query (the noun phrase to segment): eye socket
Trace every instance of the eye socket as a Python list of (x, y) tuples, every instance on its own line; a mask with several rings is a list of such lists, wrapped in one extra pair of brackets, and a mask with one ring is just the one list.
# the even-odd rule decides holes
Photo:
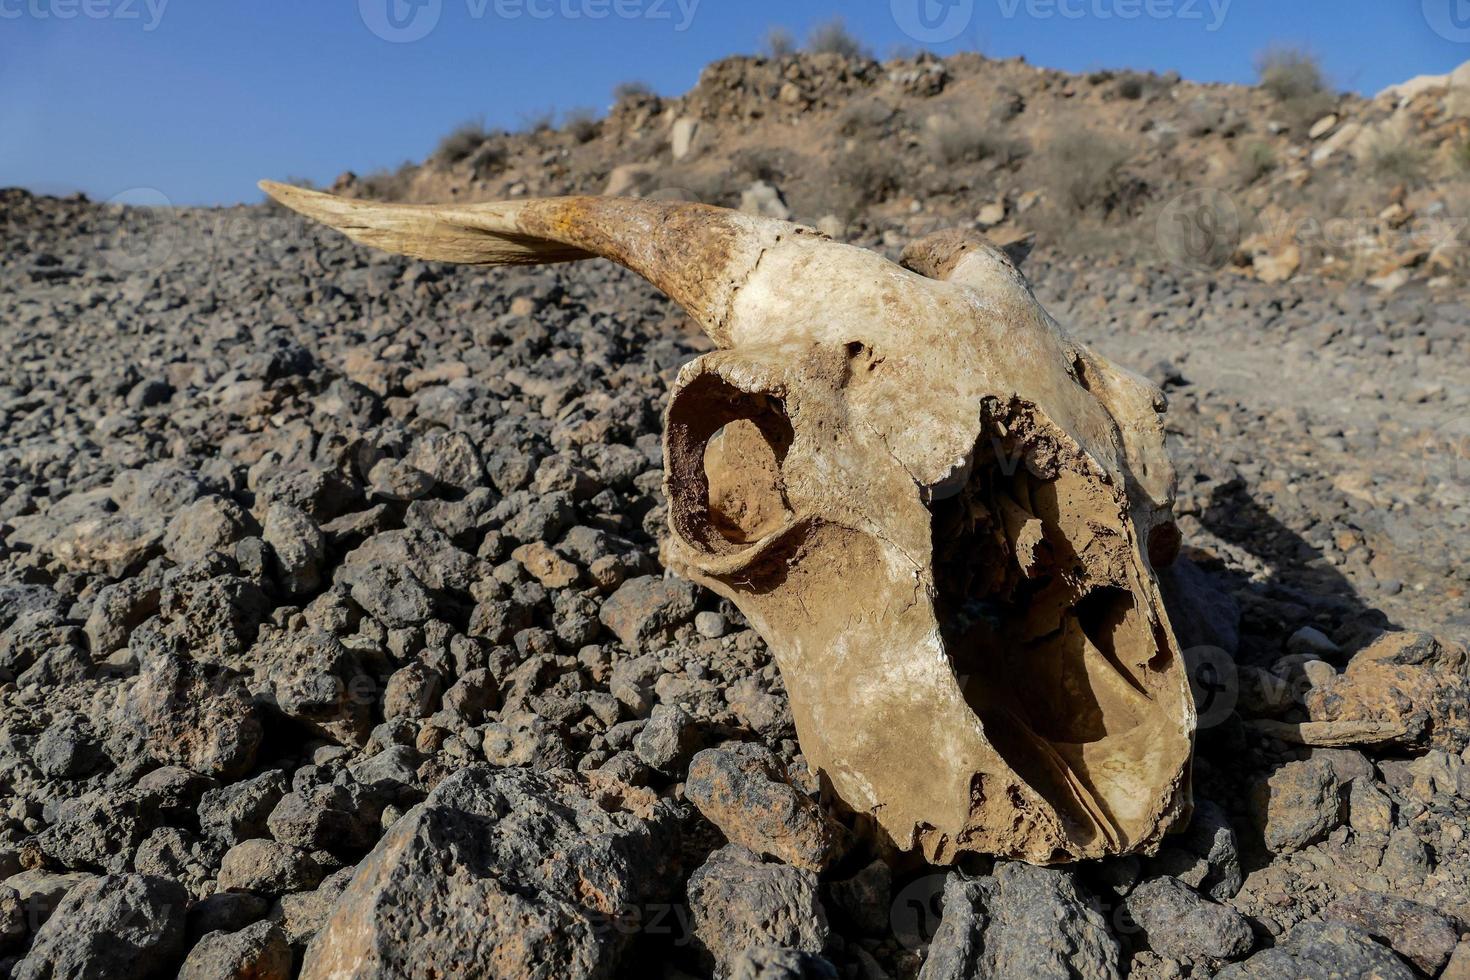
[(792, 511), (786, 498), (782, 468), (795, 434), (779, 398), (740, 390), (713, 373), (696, 378), (678, 392), (670, 408), (667, 444), (671, 514), (675, 530), (687, 541), (711, 553), (732, 553), (782, 528)]
[(732, 543), (744, 544), (756, 541), (780, 528), (788, 513), (778, 449), (752, 419), (742, 418), (731, 421), (717, 431), (706, 445), (703, 463), (707, 486), (708, 521), (720, 535)]

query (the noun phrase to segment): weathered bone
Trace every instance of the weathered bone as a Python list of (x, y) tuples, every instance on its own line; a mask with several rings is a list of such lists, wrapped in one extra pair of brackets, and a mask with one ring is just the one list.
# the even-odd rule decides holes
[(1048, 863), (1152, 848), (1186, 814), (1194, 713), (1184, 670), (1151, 570), (1178, 547), (1170, 511), (1175, 476), (1164, 450), (1161, 393), (1068, 337), (1037, 302), (1009, 255), (979, 237), (949, 232), (913, 244), (900, 265), (795, 225), (698, 205), (586, 198), (448, 207), (398, 206), (349, 201), (278, 185), (262, 185), (282, 202), (370, 244), (425, 258), (486, 264), (554, 262), (600, 254), (636, 270), (680, 302), (721, 347), (682, 368), (667, 413), (665, 457), (671, 528), (667, 559), (673, 569), (733, 600), (771, 646), (785, 680), (804, 753), (841, 803), (893, 844), (943, 862), (971, 850)]

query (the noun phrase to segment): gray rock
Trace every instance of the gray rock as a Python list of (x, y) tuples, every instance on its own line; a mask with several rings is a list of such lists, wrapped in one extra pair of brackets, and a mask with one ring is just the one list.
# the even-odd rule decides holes
[(1220, 902), (1233, 897), (1239, 890), (1243, 881), (1237, 837), (1223, 809), (1209, 800), (1195, 797), (1193, 818), (1184, 833), (1166, 838), (1164, 847), (1148, 863), (1149, 874), (1173, 876)]
[(151, 828), (153, 816), (141, 795), (134, 792), (93, 791), (81, 796), (64, 800), (57, 808), (55, 821), (36, 836), (37, 845), (57, 864), (68, 869), (98, 868), (115, 873), (124, 872), (136, 848)]
[(712, 853), (707, 861), (691, 875), (687, 887), (696, 945), (713, 965), (717, 977), (730, 977), (742, 953), (753, 946), (778, 946), (815, 954), (821, 951), (827, 941), (828, 925), (818, 894), (817, 878), (813, 873), (790, 866), (763, 862), (756, 854), (734, 843)]
[(186, 564), (215, 551), (228, 552), (236, 542), (256, 532), (258, 527), (254, 519), (234, 501), (222, 496), (204, 496), (178, 511), (169, 523), (164, 536), (164, 551), (175, 564)]
[(357, 869), (331, 916), (308, 948), (301, 977), (312, 980), (348, 971), (361, 976), (399, 976), (412, 972), (472, 975), (498, 972), (504, 964), (536, 965), (533, 975), (568, 979), (611, 975), (627, 937), (609, 919), (648, 898), (659, 881), (673, 823), (673, 810), (647, 793), (558, 771), (499, 770), (478, 766), (456, 772), (439, 784), (426, 801), (397, 822)]
[(361, 785), (350, 781), (340, 780), (335, 782), (301, 786), (281, 798), (267, 820), (268, 831), (275, 840), (309, 850), (324, 850), (339, 853), (359, 852), (371, 846), (378, 836), (380, 815), (384, 801)]
[(892, 880), (892, 873), (886, 862), (880, 859), (872, 862), (852, 877), (831, 882), (828, 886), (828, 892), (835, 907), (862, 932), (871, 936), (884, 936), (891, 927), (890, 917)]
[(415, 500), (431, 491), (436, 483), (435, 477), (401, 460), (385, 458), (374, 464), (369, 474), (369, 483), (374, 495), (391, 500)]
[(1431, 857), (1425, 844), (1412, 827), (1395, 829), (1391, 834), (1378, 869), (1390, 880), (1401, 886), (1410, 887), (1420, 884), (1431, 869)]
[(1231, 964), (1216, 974), (1216, 980), (1357, 980), (1370, 977), (1376, 980), (1413, 980), (1415, 972), (1388, 949), (1375, 943), (1368, 935), (1349, 925), (1338, 922), (1307, 922), (1297, 926), (1284, 941), (1237, 964)]
[(269, 921), (278, 926), (293, 949), (300, 950), (323, 928), (354, 873), (353, 867), (345, 867), (326, 877), (317, 889), (284, 895), (271, 905), (268, 914)]
[(1334, 770), (1330, 763), (1320, 758), (1287, 763), (1255, 787), (1252, 798), (1253, 812), (1267, 847), (1275, 854), (1298, 850), (1324, 837), (1341, 823), (1340, 787)]
[(1394, 829), (1394, 804), (1388, 795), (1368, 780), (1355, 779), (1349, 784), (1348, 801), (1348, 823), (1357, 834), (1374, 834), (1389, 835)]
[(485, 484), (486, 478), (484, 465), (472, 439), (463, 432), (434, 430), (417, 437), (405, 459), (407, 464), (431, 476), (444, 486), (466, 493)]
[(1310, 750), (1309, 758), (1326, 760), (1332, 767), (1339, 783), (1345, 786), (1353, 780), (1372, 782), (1377, 776), (1374, 765), (1363, 753), (1353, 749), (1316, 747)]
[(244, 892), (216, 892), (198, 901), (190, 908), (186, 924), (186, 945), (191, 945), (204, 935), (213, 932), (237, 932), (256, 922), (264, 919), (270, 907), (270, 902), (263, 897)]
[(263, 526), (262, 537), (274, 553), (276, 576), (283, 589), (290, 595), (300, 595), (314, 591), (322, 584), (321, 569), (325, 559), (326, 541), (320, 528), (304, 511), (285, 503), (276, 502), (267, 510)]
[(363, 562), (340, 567), (336, 574), (336, 581), (349, 587), (354, 601), (377, 620), (390, 628), (416, 625), (432, 617), (437, 604), (435, 598), (410, 568), (388, 564)]
[(0, 584), (0, 632), (6, 631), (21, 617), (28, 614), (40, 614), (42, 621), (57, 622), (64, 616), (70, 602), (50, 588), (40, 585)]
[(705, 611), (696, 614), (694, 621), (696, 630), (701, 636), (712, 639), (721, 638), (726, 632), (728, 627), (724, 616), (716, 612)]
[(1388, 946), (1427, 975), (1436, 976), (1449, 960), (1458, 942), (1458, 931), (1453, 921), (1430, 906), (1411, 900), (1376, 892), (1363, 891), (1336, 899), (1323, 911), (1324, 919), (1347, 922)]
[(1325, 659), (1329, 659), (1341, 653), (1340, 647), (1323, 632), (1312, 626), (1301, 626), (1287, 640), (1288, 653), (1300, 655), (1314, 655)]
[(654, 706), (647, 723), (633, 741), (634, 752), (644, 764), (669, 776), (682, 776), (701, 740), (701, 734), (693, 717), (678, 704), (661, 704)]
[(768, 741), (795, 738), (795, 725), (789, 702), (783, 694), (772, 693), (758, 676), (746, 676), (740, 678), (728, 687), (725, 693), (730, 708), (745, 726)]
[(1244, 916), (1227, 906), (1211, 903), (1178, 879), (1163, 876), (1146, 880), (1133, 889), (1126, 902), (1129, 915), (1141, 928), (1151, 948), (1162, 955), (1177, 959), (1213, 959), (1234, 960), (1246, 955), (1253, 945), (1252, 931)]
[(1025, 977), (1040, 980), (1118, 979), (1120, 951), (1101, 914), (1081, 895), (1070, 872), (1040, 868), (1016, 862), (999, 863), (993, 875), (971, 880), (953, 872), (945, 883), (943, 916), (919, 975), (921, 980), (968, 980), (973, 977)]
[(284, 771), (271, 770), (249, 779), (212, 789), (204, 793), (198, 809), (198, 817), (201, 830), (215, 840), (231, 845), (248, 839), (267, 836), (267, 817), (290, 788)]
[(25, 676), (33, 667), (49, 658), (55, 658), (59, 652), (65, 652), (74, 658), (79, 657), (86, 663), (90, 663), (84, 652), (85, 641), (82, 633), (64, 620), (61, 614), (43, 609), (20, 614), (0, 636), (0, 678), (7, 672), (13, 677)]
[[(171, 570), (166, 576), (160, 596), (160, 613), (163, 637), (172, 643), (167, 648), (196, 660), (236, 667), (243, 666), (245, 655), (257, 638), (261, 622), (268, 616), (271, 602), (256, 582), (240, 575), (219, 574), (221, 564), (202, 558), (200, 563)], [(151, 622), (136, 630), (131, 644), (137, 651), (139, 634), (149, 629)]]
[(81, 883), (69, 890), (45, 925), (37, 931), (27, 956), (15, 967), (14, 980), (126, 980), (164, 974), (172, 969), (183, 948), (187, 893), (175, 882), (152, 876), (129, 874), (105, 876)]
[(363, 745), (372, 727), (372, 711), (377, 699), (377, 683), (366, 674), (356, 656), (334, 637), (323, 633), (271, 631), (259, 641), (252, 653), (257, 663), (255, 674), (257, 682), (268, 689), (268, 703), (286, 717), (341, 745)]
[(479, 724), (483, 719), (485, 712), (493, 709), (499, 701), (498, 686), (494, 677), (486, 667), (461, 671), (459, 677), (445, 692), (442, 699), (443, 708), (454, 711), (468, 724)]
[(230, 891), (247, 891), (266, 896), (273, 896), (312, 889), (322, 880), (322, 869), (309, 853), (299, 848), (270, 839), (250, 839), (235, 845), (223, 856), (218, 877), (219, 889)]
[(242, 678), (229, 669), (196, 662), (170, 653), (162, 652), (148, 656), (124, 706), (125, 717), (136, 727), (152, 757), (162, 764), (177, 764), (205, 774), (230, 778), (238, 777), (252, 766), (263, 734), (260, 708), (255, 704)]
[(835, 967), (825, 958), (804, 951), (767, 945), (749, 947), (736, 956), (729, 969), (729, 980), (837, 980), (839, 975)]
[(179, 980), (287, 980), (292, 974), (292, 952), (281, 929), (273, 923), (261, 921), (236, 932), (211, 932), (203, 936), (189, 953), (178, 973)]
[(80, 884), (93, 880), (96, 876), (82, 872), (61, 873), (36, 869), (8, 875), (0, 885), (0, 955), (21, 947), (26, 937), (45, 923), (59, 905), (68, 891)]
[(417, 770), (422, 757), (413, 747), (406, 745), (392, 745), (365, 760), (350, 767), (351, 775), (357, 783), (374, 791), (395, 794), (419, 784)]
[(162, 826), (154, 829), (139, 845), (133, 857), (132, 870), (138, 873), (174, 879), (185, 885), (193, 895), (207, 891), (207, 884), (214, 877), (213, 868), (218, 859), (218, 845), (206, 839), (202, 840), (190, 830), (169, 826)]
[(654, 642), (665, 636), (675, 627), (689, 620), (694, 612), (697, 594), (694, 586), (683, 581), (652, 576), (644, 576), (627, 580), (603, 604), (599, 614), (602, 622), (634, 653), (641, 652)]
[(69, 780), (79, 779), (97, 770), (104, 762), (100, 744), (89, 725), (77, 717), (55, 720), (39, 736), (32, 751), (32, 759), (39, 772), (56, 779)]
[(111, 653), (124, 647), (134, 629), (159, 610), (160, 590), (156, 583), (139, 577), (102, 588), (93, 603), (84, 626), (92, 657), (99, 660)]

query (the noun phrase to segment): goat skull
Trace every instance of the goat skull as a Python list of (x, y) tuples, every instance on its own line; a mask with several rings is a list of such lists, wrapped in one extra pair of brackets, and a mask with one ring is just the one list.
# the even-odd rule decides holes
[(445, 207), (361, 203), (266, 182), (272, 197), (365, 243), (430, 260), (520, 265), (605, 256), (640, 273), (682, 305), (719, 347), (682, 367), (667, 411), (664, 467), (672, 533), (664, 559), (673, 569), (733, 601), (771, 646), (787, 687), (803, 752), (835, 796), (880, 838), (941, 863), (974, 851), (1049, 863), (1150, 849), (1186, 814), (1194, 712), (1182, 661), (1151, 571), (1178, 547), (1170, 511), (1175, 476), (1164, 450), (1161, 393), (1068, 337), (1039, 304), (1009, 256), (978, 236), (940, 232), (909, 247), (900, 265), (800, 226), (699, 205), (590, 197)]

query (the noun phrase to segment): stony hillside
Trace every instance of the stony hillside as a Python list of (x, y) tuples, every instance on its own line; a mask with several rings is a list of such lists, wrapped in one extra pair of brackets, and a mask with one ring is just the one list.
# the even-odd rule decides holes
[(335, 189), (359, 195), (428, 202), (581, 193), (674, 197), (788, 215), (842, 238), (889, 234), (902, 241), (954, 222), (978, 224), (999, 238), (1035, 233), (1041, 246), (1072, 254), (1171, 262), (1278, 281), (1305, 274), (1392, 290), (1415, 281), (1450, 290), (1465, 280), (1465, 214), (1470, 205), (1470, 71), (1405, 83), (1371, 100), (1333, 93), (1316, 78), (1298, 79), (1289, 65), (1259, 88), (1193, 82), (1124, 70), (1081, 76), (973, 55), (885, 62), (802, 54), (781, 59), (735, 58), (711, 64), (691, 92), (668, 100), (640, 90), (623, 96), (601, 121), (581, 114), (562, 127), (505, 135), (469, 126), (455, 133), (424, 164), (364, 178), (344, 173)]

